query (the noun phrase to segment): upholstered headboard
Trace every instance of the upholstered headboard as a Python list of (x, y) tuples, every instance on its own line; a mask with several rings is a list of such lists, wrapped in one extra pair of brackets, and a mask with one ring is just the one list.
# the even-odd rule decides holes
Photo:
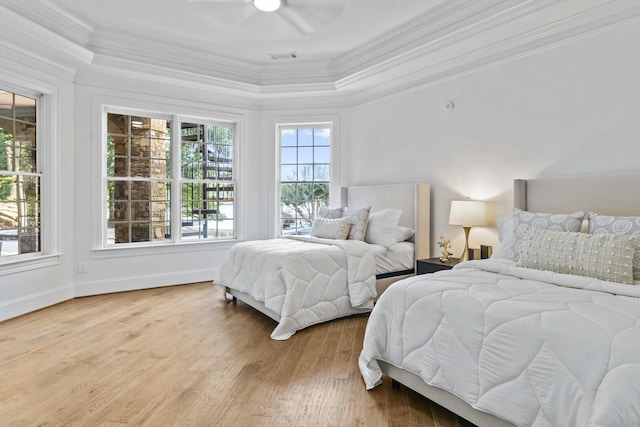
[(360, 207), (371, 206), (371, 213), (387, 208), (394, 208), (403, 210), (403, 214), (400, 219), (400, 225), (416, 229), (415, 240), (416, 259), (429, 258), (430, 254), (430, 185), (423, 183), (408, 183), (402, 184), (366, 185), (361, 186), (341, 187), (340, 192), (340, 206)]
[(518, 179), (514, 180), (514, 207), (535, 212), (566, 213), (577, 211), (591, 211), (606, 215), (625, 216), (640, 215), (640, 173), (543, 178), (526, 180)]

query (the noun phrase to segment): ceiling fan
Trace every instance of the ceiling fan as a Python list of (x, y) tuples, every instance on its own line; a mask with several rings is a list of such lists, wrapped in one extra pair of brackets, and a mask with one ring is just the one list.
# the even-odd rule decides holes
[(335, 20), (340, 14), (344, 8), (347, 0), (325, 0), (321, 2), (314, 0), (187, 0), (192, 3), (202, 3), (236, 5), (245, 8), (247, 13), (264, 14), (274, 13), (281, 17), (291, 26), (301, 34), (307, 34), (311, 33)]

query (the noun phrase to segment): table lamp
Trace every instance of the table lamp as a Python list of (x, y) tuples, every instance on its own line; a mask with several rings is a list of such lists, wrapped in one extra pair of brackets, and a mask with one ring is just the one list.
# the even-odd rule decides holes
[(460, 262), (468, 261), (469, 257), (468, 253), (469, 237), (470, 230), (472, 226), (487, 226), (486, 209), (486, 204), (482, 201), (477, 201), (466, 200), (462, 201), (452, 201), (450, 209), (449, 224), (452, 225), (462, 225), (465, 233), (465, 247), (462, 255), (460, 258)]

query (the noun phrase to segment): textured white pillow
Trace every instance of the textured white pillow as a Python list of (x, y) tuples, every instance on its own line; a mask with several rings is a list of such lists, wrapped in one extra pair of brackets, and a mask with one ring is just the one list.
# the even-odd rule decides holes
[(346, 206), (343, 210), (343, 217), (349, 218), (351, 221), (351, 227), (349, 231), (348, 240), (364, 240), (364, 237), (368, 220), (369, 214), (371, 207), (369, 207), (358, 209), (352, 209)]
[(343, 209), (342, 207), (333, 207), (321, 206), (318, 212), (317, 217), (333, 219), (337, 219), (342, 217)]
[[(635, 236), (640, 238), (640, 217), (629, 216), (627, 217), (620, 217), (610, 216), (589, 212), (589, 234), (609, 233)], [(640, 247), (637, 247), (633, 259), (633, 276), (634, 280), (640, 280)]]
[(391, 246), (397, 242), (397, 230), (400, 218), (403, 212), (404, 211), (397, 209), (389, 208), (380, 211), (372, 212), (369, 216), (366, 228), (364, 239), (367, 243), (377, 244), (387, 247)]
[(347, 218), (327, 219), (329, 218), (316, 218), (312, 224), (311, 235), (320, 238), (337, 239), (344, 240), (347, 238), (351, 224), (351, 220)]
[(410, 239), (415, 235), (415, 231), (413, 228), (402, 226), (398, 226), (396, 232), (396, 241), (398, 242), (402, 242), (406, 241)]
[(537, 213), (527, 211), (523, 211), (517, 208), (513, 208), (513, 229), (514, 237), (513, 242), (510, 248), (513, 252), (515, 260), (518, 258), (521, 246), (523, 234), (529, 227), (547, 229), (557, 231), (565, 231), (578, 232), (580, 231), (585, 212), (583, 211), (567, 214)]
[(517, 265), (523, 267), (589, 277), (618, 283), (631, 284), (633, 279), (632, 268), (633, 257), (639, 239), (634, 236), (614, 234), (591, 234), (576, 232), (567, 232), (531, 227), (523, 232), (521, 250)]

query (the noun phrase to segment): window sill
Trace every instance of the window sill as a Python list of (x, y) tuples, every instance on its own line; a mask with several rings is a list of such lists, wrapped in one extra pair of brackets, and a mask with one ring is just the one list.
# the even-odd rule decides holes
[(138, 256), (179, 253), (211, 251), (212, 247), (219, 249), (226, 249), (241, 241), (237, 239), (228, 239), (224, 240), (196, 241), (183, 241), (179, 243), (169, 243), (147, 244), (119, 246), (115, 246), (104, 248), (97, 248), (93, 250), (93, 255), (95, 259), (108, 258), (116, 258), (124, 256), (129, 256), (133, 253)]

